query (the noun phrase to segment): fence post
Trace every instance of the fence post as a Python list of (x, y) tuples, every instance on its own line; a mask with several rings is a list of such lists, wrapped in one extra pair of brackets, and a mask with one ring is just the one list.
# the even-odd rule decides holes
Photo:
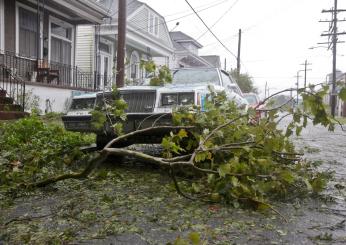
[(24, 113), (25, 110), (25, 106), (26, 92), (26, 85), (27, 84), (23, 83), (23, 87), (22, 91), (23, 89), (22, 95), (23, 99), (22, 104), (22, 109)]

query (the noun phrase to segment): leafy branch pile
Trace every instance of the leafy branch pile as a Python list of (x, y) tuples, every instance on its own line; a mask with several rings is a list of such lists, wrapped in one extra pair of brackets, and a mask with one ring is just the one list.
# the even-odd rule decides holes
[[(124, 113), (126, 105), (122, 99), (118, 98), (102, 107), (103, 112), (94, 112), (94, 126), (103, 126), (112, 118), (117, 121), (110, 122), (118, 136), (111, 141), (89, 161), (76, 147), (89, 143), (89, 139), (85, 139), (79, 134), (67, 133), (59, 127), (45, 125), (35, 117), (2, 126), (1, 145), (7, 146), (1, 150), (7, 162), (1, 164), (1, 186), (18, 178), (28, 187), (42, 187), (65, 179), (86, 177), (110, 155), (134, 157), (141, 161), (161, 166), (168, 171), (178, 193), (192, 200), (200, 199), (210, 202), (225, 202), (236, 207), (245, 206), (260, 209), (270, 208), (277, 212), (269, 203), (273, 200), (317, 193), (323, 190), (329, 177), (328, 173), (318, 172), (313, 164), (302, 160), (302, 154), (297, 151), (289, 138), (293, 133), (299, 135), (310, 119), (315, 125), (320, 124), (333, 130), (336, 121), (328, 116), (322, 98), (327, 92), (327, 86), (317, 91), (315, 85), (298, 91), (305, 101), (302, 109), (291, 110), (283, 116), (279, 112), (284, 105), (269, 109), (252, 109), (246, 112), (237, 108), (235, 104), (227, 100), (225, 93), (217, 93), (211, 88), (203, 109), (197, 106), (183, 107), (173, 114), (173, 124), (169, 126), (161, 126), (158, 120), (156, 125), (125, 134), (121, 134), (121, 124), (126, 118)], [(169, 133), (162, 139), (163, 152), (161, 158), (126, 148), (118, 148), (112, 147), (132, 137), (157, 133), (163, 130)], [(80, 172), (63, 173), (70, 170), (64, 166), (80, 159), (87, 161), (85, 169)], [(280, 120), (292, 114), (292, 122), (284, 129), (279, 127)], [(252, 119), (256, 116), (256, 110), (266, 112), (268, 116), (258, 121)], [(23, 171), (14, 171), (13, 162), (23, 166)], [(185, 177), (182, 182), (179, 177)]]
[(38, 179), (43, 179), (55, 174), (65, 172), (75, 168), (75, 163), (88, 157), (78, 149), (79, 147), (89, 144), (94, 141), (94, 137), (90, 135), (82, 135), (78, 133), (66, 132), (63, 127), (55, 124), (48, 124), (44, 122), (37, 116), (36, 115), (13, 122), (0, 124), (0, 187), (2, 192), (19, 183), (26, 184), (34, 182)]

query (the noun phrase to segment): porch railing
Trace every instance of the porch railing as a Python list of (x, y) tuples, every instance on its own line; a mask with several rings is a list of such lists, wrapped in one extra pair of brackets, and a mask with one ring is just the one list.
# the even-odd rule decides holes
[(26, 86), (25, 82), (13, 74), (13, 70), (9, 69), (2, 64), (0, 64), (0, 90), (6, 91), (6, 96), (13, 99), (13, 103), (20, 106), (21, 111), (25, 110), (26, 93), (25, 86)]
[(10, 70), (14, 77), (18, 77), (25, 82), (50, 85), (60, 87), (81, 90), (98, 91), (103, 90), (105, 86), (110, 85), (114, 80), (114, 76), (104, 75), (94, 72), (85, 72), (80, 70), (77, 66), (73, 66), (56, 62), (26, 58), (11, 52), (3, 52), (0, 55), (0, 65)]

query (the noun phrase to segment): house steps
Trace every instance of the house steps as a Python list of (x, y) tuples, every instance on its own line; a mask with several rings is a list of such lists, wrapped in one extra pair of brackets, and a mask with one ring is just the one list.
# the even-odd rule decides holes
[(1, 90), (0, 88), (0, 120), (13, 120), (22, 118), (29, 115), (29, 113), (22, 111), (22, 107), (20, 105), (16, 104), (14, 104), (14, 102), (13, 98), (7, 97), (6, 92), (5, 90)]

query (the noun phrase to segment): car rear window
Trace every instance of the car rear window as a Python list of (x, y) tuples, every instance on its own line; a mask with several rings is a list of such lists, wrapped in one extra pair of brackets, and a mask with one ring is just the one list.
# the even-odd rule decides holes
[(258, 103), (257, 99), (255, 95), (245, 95), (244, 97), (248, 102), (250, 104), (257, 104)]
[(216, 69), (180, 69), (182, 70), (177, 70), (173, 72), (173, 84), (209, 84), (221, 85), (220, 82), (219, 75)]

